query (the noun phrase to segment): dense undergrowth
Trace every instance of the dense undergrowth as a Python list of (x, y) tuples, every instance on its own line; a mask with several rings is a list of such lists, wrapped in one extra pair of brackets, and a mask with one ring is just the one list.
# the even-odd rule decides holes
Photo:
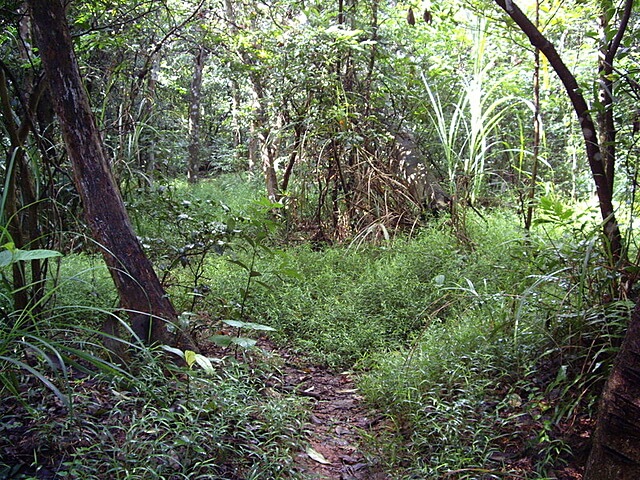
[(135, 348), (128, 366), (107, 361), (99, 342), (100, 324), (116, 308), (116, 298), (102, 263), (91, 254), (68, 254), (59, 261), (58, 282), (36, 324), (23, 314), (4, 324), (0, 339), (2, 404), (0, 428), (0, 477), (135, 478), (293, 478), (292, 455), (303, 443), (304, 404), (293, 395), (264, 396), (264, 384), (278, 372), (278, 363), (251, 349), (252, 339), (265, 330), (281, 346), (334, 369), (357, 371), (360, 392), (387, 420), (387, 427), (369, 435), (368, 452), (382, 459), (393, 478), (496, 478), (510, 472), (523, 478), (547, 478), (580, 455), (571, 439), (583, 433), (628, 317), (629, 302), (611, 301), (610, 276), (598, 247), (597, 225), (550, 219), (526, 237), (514, 215), (501, 211), (468, 214), (463, 236), (450, 218), (431, 219), (413, 235), (376, 242), (339, 245), (286, 244), (281, 222), (287, 211), (267, 202), (250, 203), (257, 190), (249, 183), (228, 180), (206, 183), (191, 191), (179, 185), (154, 189), (130, 202), (137, 230), (181, 314), (183, 326), (199, 339), (227, 345), (208, 374), (195, 363), (188, 369), (168, 368), (161, 354)]

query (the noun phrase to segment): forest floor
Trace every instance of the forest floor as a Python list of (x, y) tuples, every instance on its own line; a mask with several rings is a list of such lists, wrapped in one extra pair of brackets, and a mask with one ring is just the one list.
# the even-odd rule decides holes
[[(300, 356), (278, 348), (263, 337), (258, 343), (259, 347), (280, 357), (283, 361), (282, 374), (278, 381), (267, 386), (276, 390), (311, 398), (313, 402), (306, 431), (308, 446), (306, 451), (300, 451), (294, 460), (298, 470), (310, 478), (320, 480), (389, 480), (393, 478), (384, 472), (381, 459), (365, 448), (365, 437), (375, 437), (383, 431), (392, 429), (384, 415), (366, 406), (357, 389), (353, 371), (333, 372), (325, 367), (312, 364)], [(521, 438), (516, 443), (519, 447), (505, 447), (505, 454), (499, 460), (503, 467), (498, 477), (511, 480), (537, 477), (534, 466), (537, 452), (525, 446), (526, 425), (522, 425)], [(576, 454), (563, 466), (559, 466), (550, 478), (557, 480), (581, 480), (585, 459), (585, 444), (592, 427), (590, 421), (581, 421), (579, 425), (569, 428), (572, 433), (567, 436), (567, 442)], [(479, 476), (474, 478), (499, 478), (490, 474), (492, 470), (483, 468), (472, 468), (447, 474), (446, 479), (468, 478), (476, 470)], [(518, 432), (508, 432), (513, 436)]]
[(310, 398), (313, 403), (311, 408), (307, 430), (308, 445), (305, 451), (299, 452), (294, 460), (299, 471), (310, 478), (348, 480), (385, 480), (389, 479), (375, 458), (365, 454), (362, 449), (362, 432), (374, 433), (379, 429), (385, 428), (385, 421), (382, 415), (366, 407), (356, 387), (352, 371), (333, 372), (325, 367), (307, 363), (304, 359), (297, 355), (277, 349), (265, 339), (261, 339), (258, 345), (268, 351), (276, 351), (283, 361), (282, 375), (278, 384), (272, 384), (267, 387)]
[[(257, 342), (259, 347), (277, 360), (279, 374), (272, 377), (265, 386), (265, 394), (293, 394), (309, 399), (309, 417), (305, 427), (306, 445), (294, 458), (295, 469), (307, 478), (321, 480), (390, 480), (395, 477), (384, 474), (383, 461), (370, 449), (365, 448), (365, 439), (384, 436), (393, 430), (384, 415), (368, 407), (358, 392), (354, 373), (349, 371), (333, 371), (323, 366), (311, 363), (303, 356), (278, 347), (264, 337)], [(534, 466), (534, 458), (537, 452), (526, 446), (526, 441), (528, 426), (526, 422), (519, 425), (520, 431), (500, 432), (510, 439), (504, 446), (500, 459), (490, 457), (503, 467), (493, 470), (500, 478), (509, 479), (537, 478)], [(574, 453), (566, 465), (558, 468), (550, 478), (561, 480), (581, 480), (585, 448), (592, 424), (586, 420), (570, 428), (572, 433), (566, 438)], [(0, 452), (11, 453), (13, 458), (24, 458), (26, 462), (38, 444), (37, 428), (25, 422), (10, 431), (11, 435), (0, 442)], [(92, 397), (104, 397), (107, 404), (111, 401), (108, 391), (96, 390), (100, 385), (85, 377), (74, 387), (89, 391)], [(43, 468), (35, 478), (58, 478), (52, 471), (62, 460), (54, 457), (48, 459), (49, 468)], [(491, 469), (476, 468), (447, 473), (446, 479), (468, 478), (474, 471), (492, 473)], [(64, 414), (60, 404), (47, 410), (48, 421), (53, 422), (58, 418), (62, 423)], [(22, 410), (18, 404), (11, 402), (0, 406), (0, 418), (14, 410)], [(494, 475), (478, 473), (480, 479), (499, 478)], [(34, 379), (32, 387), (38, 386)]]
[[(298, 355), (277, 348), (263, 337), (258, 343), (259, 347), (283, 359), (282, 375), (277, 384), (269, 385), (270, 388), (311, 398), (313, 402), (307, 428), (308, 449), (296, 455), (295, 462), (299, 471), (311, 478), (322, 480), (389, 480), (393, 478), (384, 473), (382, 463), (371, 451), (365, 448), (365, 437), (376, 437), (381, 431), (392, 429), (383, 414), (367, 407), (358, 392), (353, 371), (333, 372), (325, 367), (312, 364)], [(575, 455), (561, 463), (549, 478), (557, 480), (581, 480), (586, 458), (586, 446), (593, 426), (590, 420), (582, 418), (573, 425), (559, 425), (558, 428), (569, 432), (565, 439)], [(510, 437), (521, 436), (516, 442), (511, 442), (499, 460), (503, 468), (495, 471), (502, 478), (512, 480), (528, 478), (538, 478), (534, 465), (538, 452), (526, 446), (527, 426), (522, 423), (520, 435), (516, 432), (508, 432)], [(476, 470), (479, 476), (474, 478), (499, 478), (491, 474), (491, 469), (472, 468), (448, 473), (446, 479), (468, 478)]]

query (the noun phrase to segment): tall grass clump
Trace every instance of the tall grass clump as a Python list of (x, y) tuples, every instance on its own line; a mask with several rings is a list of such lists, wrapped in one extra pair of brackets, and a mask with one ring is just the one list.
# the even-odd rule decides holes
[(426, 77), (422, 78), (427, 96), (427, 106), (430, 121), (438, 137), (438, 145), (446, 166), (450, 188), (456, 199), (473, 204), (486, 187), (486, 180), (489, 173), (487, 166), (490, 156), (501, 150), (496, 139), (496, 131), (504, 120), (511, 106), (517, 99), (510, 97), (502, 97), (494, 98), (500, 84), (487, 89), (487, 77), (494, 64), (486, 57), (487, 38), (487, 20), (479, 19), (473, 33), (474, 40), (472, 49), (473, 67), (471, 75), (460, 78), (459, 93), (458, 97), (452, 105), (443, 104), (437, 91), (433, 89)]

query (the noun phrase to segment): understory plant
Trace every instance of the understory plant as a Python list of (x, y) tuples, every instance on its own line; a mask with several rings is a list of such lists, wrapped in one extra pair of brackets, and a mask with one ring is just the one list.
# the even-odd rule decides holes
[[(598, 226), (584, 221), (571, 223), (570, 215), (562, 215), (563, 227), (538, 231), (542, 236), (499, 245), (503, 262), (492, 256), (494, 273), (478, 283), (479, 268), (488, 273), (481, 254), (461, 272), (462, 278), (440, 278), (441, 290), (455, 298), (456, 307), (427, 327), (411, 346), (393, 352), (373, 355), (370, 369), (362, 378), (359, 386), (367, 401), (387, 415), (392, 428), (370, 442), (373, 447), (390, 453), (385, 459), (398, 478), (491, 478), (513, 474), (523, 478), (554, 478), (577, 454), (571, 447), (583, 448), (574, 440), (588, 431), (595, 404), (616, 352), (632, 307), (629, 301), (609, 299), (612, 277), (599, 244), (601, 239)], [(472, 231), (475, 246), (488, 253), (497, 247), (491, 240), (505, 236), (498, 230)], [(500, 281), (501, 269), (512, 282)]]
[[(215, 369), (168, 369), (159, 352), (146, 352), (138, 356), (135, 376), (112, 375), (99, 377), (69, 378), (69, 387), (75, 408), (72, 413), (41, 389), (34, 389), (29, 399), (34, 411), (25, 412), (9, 398), (4, 406), (1, 448), (5, 453), (1, 472), (5, 474), (66, 477), (74, 478), (159, 479), (194, 478), (243, 479), (298, 478), (291, 464), (294, 450), (300, 448), (303, 416), (302, 400), (287, 396), (264, 397), (262, 390), (270, 369), (263, 366), (259, 369), (235, 362), (217, 363)], [(30, 427), (28, 433), (24, 434), (24, 426)], [(24, 444), (33, 446), (25, 450)]]
[[(146, 348), (138, 342), (127, 323), (118, 317), (113, 289), (104, 265), (88, 254), (70, 254), (62, 259), (46, 299), (46, 308), (38, 309), (38, 317), (30, 315), (37, 310), (11, 311), (9, 281), (5, 282), (7, 295), (0, 332), (0, 387), (3, 399), (0, 409), (0, 478), (156, 478), (160, 479), (193, 478), (246, 479), (299, 478), (292, 465), (293, 451), (301, 446), (304, 401), (286, 395), (265, 393), (265, 385), (273, 375), (278, 375), (276, 364), (259, 353), (242, 356), (246, 364), (229, 358), (182, 352), (189, 368), (172, 367), (171, 353)], [(39, 252), (10, 251), (0, 254), (2, 265), (31, 258)], [(109, 316), (119, 322), (123, 338), (117, 339), (102, 330), (102, 321)], [(126, 348), (124, 357), (112, 358), (103, 340), (116, 340)], [(233, 324), (247, 329), (251, 322)], [(246, 273), (255, 282), (255, 269)], [(238, 264), (227, 263), (238, 271)]]

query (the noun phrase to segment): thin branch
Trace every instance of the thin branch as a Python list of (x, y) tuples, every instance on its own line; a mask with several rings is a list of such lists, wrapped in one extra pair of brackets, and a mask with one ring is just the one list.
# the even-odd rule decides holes
[(625, 33), (632, 11), (634, 0), (626, 0), (625, 5), (618, 29), (608, 48), (604, 61), (608, 65), (613, 65), (613, 62), (618, 50)]

